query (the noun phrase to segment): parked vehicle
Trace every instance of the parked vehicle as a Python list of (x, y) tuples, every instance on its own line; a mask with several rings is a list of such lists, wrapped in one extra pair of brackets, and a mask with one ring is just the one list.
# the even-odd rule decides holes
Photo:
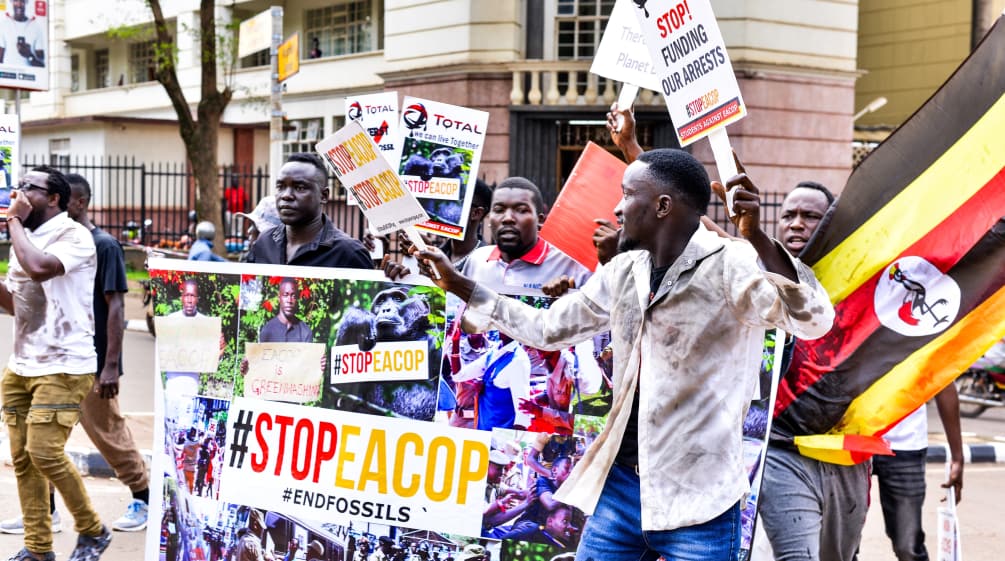
[(961, 416), (969, 418), (976, 417), (991, 407), (1000, 407), (1005, 406), (1005, 339), (1001, 340), (970, 368), (959, 376), (955, 382), (959, 393)]

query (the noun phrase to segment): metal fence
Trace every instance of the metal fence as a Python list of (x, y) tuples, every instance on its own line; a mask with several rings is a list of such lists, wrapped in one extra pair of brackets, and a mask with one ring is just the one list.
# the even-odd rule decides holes
[[(25, 157), (22, 165), (25, 170), (38, 165), (51, 165), (66, 173), (77, 173), (87, 179), (92, 188), (91, 217), (93, 222), (122, 241), (160, 247), (177, 247), (198, 221), (206, 219), (195, 215), (196, 186), (193, 172), (187, 164), (174, 162), (139, 163), (134, 158), (117, 156), (61, 158), (56, 161), (46, 155)], [(261, 198), (272, 192), (267, 168), (257, 167), (221, 166), (218, 173), (221, 201), (221, 221), (225, 226), (225, 235), (231, 248), (242, 246), (248, 223), (241, 217), (233, 218), (234, 212), (250, 212)], [(365, 225), (360, 210), (346, 205), (342, 187), (333, 177), (329, 177), (329, 185), (333, 196), (324, 210), (337, 226), (354, 237), (363, 235)]]
[[(122, 241), (160, 247), (179, 248), (182, 239), (202, 217), (195, 217), (195, 180), (191, 170), (185, 163), (136, 163), (135, 158), (113, 156), (66, 158), (54, 162), (47, 156), (28, 156), (23, 161), (24, 170), (42, 164), (52, 165), (67, 173), (77, 173), (86, 178), (92, 187), (91, 218), (97, 225)], [(221, 166), (219, 173), (222, 215), (229, 250), (238, 251), (243, 245), (247, 223), (241, 218), (233, 219), (232, 212), (250, 212), (261, 198), (272, 192), (267, 169), (260, 167)], [(355, 238), (364, 235), (365, 222), (358, 208), (346, 205), (344, 190), (334, 177), (329, 177), (329, 186), (333, 196), (324, 210), (335, 225)], [(761, 227), (770, 235), (774, 235), (784, 193), (761, 193)], [(708, 215), (734, 235), (736, 230), (728, 219), (723, 205), (713, 196)]]

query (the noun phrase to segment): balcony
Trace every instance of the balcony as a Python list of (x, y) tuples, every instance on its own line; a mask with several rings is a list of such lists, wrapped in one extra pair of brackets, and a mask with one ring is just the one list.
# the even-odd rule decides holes
[[(528, 60), (508, 64), (507, 69), (512, 72), (512, 89), (510, 95), (511, 104), (515, 106), (608, 106), (615, 101), (620, 90), (620, 84), (612, 80), (598, 76), (589, 72), (591, 61), (582, 61)], [(641, 89), (636, 101), (636, 106), (661, 105), (663, 101), (661, 96), (651, 90)]]

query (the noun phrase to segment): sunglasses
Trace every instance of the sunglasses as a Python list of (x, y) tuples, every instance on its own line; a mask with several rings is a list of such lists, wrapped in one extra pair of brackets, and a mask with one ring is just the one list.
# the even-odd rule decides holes
[(44, 186), (35, 185), (26, 181), (21, 181), (16, 185), (16, 190), (20, 191), (25, 192), (35, 189), (47, 192), (48, 194), (48, 188)]

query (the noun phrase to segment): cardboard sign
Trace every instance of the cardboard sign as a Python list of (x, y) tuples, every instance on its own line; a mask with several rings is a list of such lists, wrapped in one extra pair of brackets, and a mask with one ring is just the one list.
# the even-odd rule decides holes
[(278, 51), (278, 80), (282, 82), (298, 73), (300, 68), (300, 64), (299, 53), (300, 49), (299, 32), (296, 32), (280, 45)]
[(160, 369), (169, 372), (217, 372), (220, 354), (221, 320), (217, 317), (209, 317), (198, 315), (194, 317), (187, 317), (180, 314), (154, 318), (157, 337), (156, 343)]
[(325, 355), (325, 345), (321, 343), (246, 343), (245, 357), (248, 362), (248, 371), (244, 381), (244, 396), (249, 397), (303, 403), (315, 400), (319, 397), (322, 374), (322, 360)]
[[(380, 151), (388, 161), (392, 169), (397, 169), (397, 159), (400, 153), (400, 137), (398, 125), (398, 92), (382, 92), (380, 93), (357, 96), (347, 96), (345, 102), (345, 116), (348, 121), (358, 121), (372, 138)], [(346, 200), (350, 206), (356, 206), (355, 198), (350, 197)]]
[(633, 10), (631, 0), (617, 0), (612, 11), (589, 72), (606, 78), (634, 85), (655, 91), (661, 91), (660, 78), (656, 72), (643, 34)]
[(400, 129), (403, 135), (397, 169), (405, 185), (418, 199), (431, 218), (428, 222), (416, 225), (419, 229), (454, 239), (463, 239), (487, 127), (488, 113), (467, 108), (423, 99), (406, 97), (403, 104)]
[(398, 525), (419, 529), (456, 532), (474, 536), (479, 535), (489, 459), (491, 433), (397, 419), (240, 398), (233, 399), (230, 408), (226, 441), (241, 444), (230, 449), (226, 472), (220, 487), (220, 500), (288, 513), (306, 519)]
[(382, 235), (427, 221), (429, 217), (414, 196), (404, 188), (402, 182), (379, 152), (371, 137), (358, 122), (348, 122), (346, 126), (316, 144), (316, 149), (359, 205), (369, 222), (372, 229)]
[(709, 0), (652, 0), (634, 8), (661, 85), (657, 90), (663, 93), (676, 134), (681, 146), (686, 146), (744, 117), (746, 111), (724, 42)]
[(589, 142), (562, 189), (540, 232), (540, 236), (592, 271), (596, 269), (598, 262), (596, 248), (591, 240), (597, 225), (594, 218), (604, 218), (616, 224), (617, 220), (613, 213), (622, 195), (621, 182), (627, 164), (595, 143)]

